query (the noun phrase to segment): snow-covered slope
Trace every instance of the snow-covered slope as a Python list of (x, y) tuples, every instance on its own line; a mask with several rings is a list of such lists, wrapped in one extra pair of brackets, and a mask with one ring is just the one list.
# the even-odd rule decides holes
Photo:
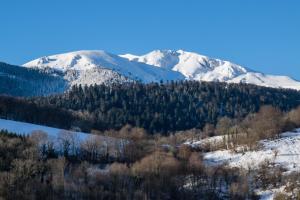
[[(240, 146), (233, 150), (220, 149), (207, 152), (203, 154), (204, 163), (208, 166), (225, 166), (231, 168), (236, 168), (252, 172), (259, 169), (262, 164), (269, 163), (268, 169), (275, 167), (279, 167), (282, 168), (283, 175), (292, 175), (300, 172), (300, 128), (290, 132), (282, 133), (279, 138), (259, 141), (259, 148), (256, 150), (250, 150), (245, 146)], [(277, 192), (283, 193), (291, 195), (291, 194), (284, 190), (290, 186), (284, 181), (280, 181), (270, 187), (264, 188), (256, 188), (256, 192), (260, 199), (264, 199), (272, 200)], [(214, 146), (219, 143), (219, 144), (223, 143), (223, 136), (215, 136), (213, 137), (207, 138), (200, 140), (187, 140), (184, 144), (195, 148), (208, 146), (207, 144)]]
[(91, 134), (82, 132), (78, 132), (61, 129), (46, 126), (29, 123), (3, 119), (0, 119), (0, 130), (5, 130), (9, 132), (18, 134), (19, 135), (23, 135), (28, 136), (36, 132), (42, 132), (46, 134), (47, 136), (47, 141), (51, 141), (55, 143), (55, 145), (59, 145), (62, 136), (66, 139), (69, 139), (76, 140), (76, 145), (80, 146), (80, 144), (88, 140), (98, 139), (110, 145), (117, 145), (119, 146), (124, 144), (125, 140), (118, 139), (106, 136), (96, 135)]
[[(268, 161), (272, 162), (285, 168), (289, 172), (296, 171), (300, 171), (300, 129), (296, 129), (294, 132), (290, 132), (282, 133), (280, 138), (272, 140), (264, 140), (259, 142), (262, 147), (255, 151), (247, 151), (238, 153), (231, 150), (220, 150), (209, 152), (204, 154), (204, 159), (208, 165), (217, 165), (226, 164), (231, 167), (235, 167), (247, 169), (251, 168), (254, 169), (259, 167), (263, 162)], [(196, 141), (188, 141), (184, 144), (194, 147), (205, 145), (208, 143), (214, 144), (222, 142), (222, 136), (214, 136), (216, 137), (207, 138), (202, 140)]]
[(64, 132), (68, 132), (72, 134), (73, 134), (77, 135), (75, 136), (82, 140), (88, 138), (89, 135), (91, 135), (87, 133), (70, 131), (65, 130), (51, 127), (34, 124), (22, 122), (14, 121), (12, 120), (0, 119), (0, 130), (7, 130), (7, 131), (21, 135), (23, 135), (27, 136), (36, 131), (41, 131), (48, 134), (49, 137), (57, 137), (60, 133)]
[(140, 81), (144, 83), (175, 80), (215, 81), (233, 83), (246, 83), (269, 87), (282, 88), (288, 88), (300, 90), (300, 82), (296, 81), (291, 78), (284, 76), (276, 76), (260, 73), (230, 62), (211, 58), (196, 53), (180, 50), (176, 51), (168, 50), (155, 50), (145, 55), (139, 56), (128, 54), (118, 56), (104, 51), (79, 51), (43, 57), (24, 64), (23, 66), (33, 68), (37, 68), (45, 70), (63, 73), (64, 78), (72, 85), (77, 84), (89, 85), (94, 84), (108, 84), (118, 82), (122, 83), (130, 81)]
[(121, 57), (104, 51), (78, 51), (39, 58), (23, 65), (23, 66), (27, 67), (45, 69), (49, 68), (66, 74), (65, 78), (72, 84), (100, 84), (104, 82), (109, 82), (111, 79), (113, 82), (138, 81), (146, 83), (163, 81), (185, 79), (180, 73), (165, 69), (160, 69), (154, 66), (142, 63), (132, 62), (127, 59)]
[(300, 82), (294, 80), (288, 77), (284, 76), (279, 76), (267, 75), (253, 71), (249, 69), (230, 62), (211, 58), (191, 52), (187, 52), (182, 50), (175, 51), (169, 50), (156, 50), (147, 54), (140, 56), (130, 54), (120, 55), (125, 58), (131, 61), (134, 61), (156, 66), (158, 67), (180, 72), (189, 80), (206, 81), (216, 81), (234, 83), (245, 83), (252, 84), (269, 87), (282, 88), (290, 88), (300, 90)]
[(269, 87), (280, 88), (288, 88), (293, 89), (300, 90), (300, 82), (293, 79), (287, 76), (283, 76), (267, 75), (262, 73), (252, 72), (248, 72), (244, 74), (243, 74), (232, 79), (227, 81), (227, 82), (232, 83), (245, 83), (263, 86)]

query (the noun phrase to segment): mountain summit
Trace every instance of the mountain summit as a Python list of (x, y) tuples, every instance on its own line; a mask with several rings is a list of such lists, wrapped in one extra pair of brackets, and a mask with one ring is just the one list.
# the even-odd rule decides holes
[(171, 50), (155, 50), (147, 54), (139, 56), (131, 54), (117, 55), (101, 51), (79, 51), (42, 57), (22, 65), (25, 67), (36, 68), (50, 71), (63, 73), (65, 79), (69, 81), (70, 85), (79, 84), (87, 85), (104, 83), (107, 84), (113, 82), (140, 81), (144, 83), (164, 81), (179, 80), (212, 81), (234, 83), (244, 83), (277, 88), (288, 88), (300, 90), (300, 82), (286, 76), (282, 76), (268, 75), (254, 71), (231, 62), (207, 57), (196, 53), (179, 50), (175, 51)]
[(176, 80), (184, 79), (183, 75), (177, 72), (157, 67), (143, 63), (129, 61), (128, 59), (100, 50), (96, 51), (78, 51), (39, 58), (23, 65), (26, 67), (44, 69), (51, 69), (65, 74), (65, 78), (70, 81), (71, 85), (76, 84), (81, 84), (86, 85), (106, 83), (108, 84), (111, 82), (140, 81), (145, 83), (154, 82)]

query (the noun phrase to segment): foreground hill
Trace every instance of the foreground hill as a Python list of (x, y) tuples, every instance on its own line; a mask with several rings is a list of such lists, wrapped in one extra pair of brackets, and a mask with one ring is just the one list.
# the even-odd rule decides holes
[[(0, 196), (6, 199), (37, 199), (48, 196), (52, 199), (125, 199), (172, 199), (176, 200), (187, 199), (195, 200), (204, 199), (299, 199), (300, 195), (299, 186), (300, 169), (299, 156), (300, 136), (299, 129), (281, 134), (291, 122), (298, 128), (300, 123), (300, 108), (287, 113), (280, 113), (277, 109), (267, 106), (257, 112), (241, 120), (232, 120), (225, 129), (218, 125), (210, 130), (212, 135), (221, 134), (213, 137), (207, 137), (206, 130), (190, 131), (185, 131), (166, 137), (146, 135), (144, 130), (139, 128), (126, 126), (119, 131), (107, 131), (108, 135), (116, 136), (116, 138), (108, 137), (100, 132), (98, 136), (83, 134), (83, 139), (72, 137), (74, 133), (49, 127), (26, 123), (0, 119), (0, 157), (1, 161), (0, 170)], [(35, 132), (28, 137), (19, 136), (24, 132), (29, 133), (36, 130), (41, 130), (57, 138), (54, 142), (45, 138), (45, 134)], [(285, 120), (278, 130), (277, 124), (280, 120)], [(16, 134), (2, 130), (16, 131)], [(224, 119), (219, 121), (224, 125)], [(270, 136), (264, 134), (273, 132)]]

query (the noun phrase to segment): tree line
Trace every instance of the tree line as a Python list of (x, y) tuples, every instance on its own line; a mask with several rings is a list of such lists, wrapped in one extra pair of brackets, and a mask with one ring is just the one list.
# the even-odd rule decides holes
[(244, 84), (232, 84), (208, 82), (182, 81), (178, 82), (143, 84), (138, 83), (116, 84), (109, 86), (102, 85), (94, 86), (73, 86), (71, 90), (64, 94), (32, 99), (33, 103), (39, 106), (51, 106), (61, 109), (66, 109), (75, 113), (82, 119), (91, 122), (84, 129), (95, 129), (99, 130), (118, 129), (127, 124), (132, 126), (144, 128), (150, 133), (157, 133), (168, 134), (175, 131), (186, 130), (194, 128), (202, 128), (207, 124), (211, 124), (215, 125), (219, 119), (223, 117), (236, 118), (242, 118), (251, 113), (257, 112), (263, 105), (271, 105), (283, 111), (287, 111), (297, 107), (300, 103), (300, 94), (298, 91), (285, 89), (276, 89)]

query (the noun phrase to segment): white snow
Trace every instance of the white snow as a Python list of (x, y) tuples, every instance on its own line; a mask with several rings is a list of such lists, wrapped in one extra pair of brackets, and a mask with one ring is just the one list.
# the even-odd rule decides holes
[[(77, 51), (38, 58), (23, 65), (25, 67), (45, 69), (53, 69), (65, 73), (65, 79), (69, 81), (70, 85), (80, 84), (87, 85), (115, 82), (123, 83), (129, 80), (134, 81), (138, 80), (144, 83), (164, 81), (179, 80), (212, 81), (234, 83), (244, 83), (277, 88), (288, 88), (300, 90), (300, 82), (286, 76), (280, 76), (268, 75), (254, 71), (231, 62), (218, 59), (211, 58), (197, 53), (180, 50), (175, 51), (171, 50), (155, 50), (147, 54), (139, 56), (131, 54), (117, 55), (100, 50), (94, 50), (90, 51), (86, 50), (84, 51)], [(111, 71), (109, 74), (107, 71)]]
[(212, 137), (208, 137), (200, 140), (189, 140), (184, 143), (184, 145), (188, 145), (194, 148), (199, 147), (206, 147), (204, 146), (212, 144), (216, 145), (221, 144), (223, 140), (223, 136), (216, 136)]
[(160, 68), (164, 68), (179, 72), (183, 74), (188, 80), (205, 81), (215, 81), (233, 83), (242, 83), (253, 84), (261, 86), (271, 87), (278, 88), (288, 88), (300, 90), (300, 82), (296, 81), (286, 76), (282, 76), (266, 75), (262, 73), (254, 72), (254, 71), (236, 64), (218, 59), (211, 58), (196, 53), (180, 50), (176, 51), (168, 50), (156, 50), (147, 54), (140, 56), (130, 54), (120, 55), (129, 60), (144, 63), (155, 66)]
[(46, 126), (29, 123), (21, 122), (10, 120), (0, 119), (0, 130), (6, 130), (9, 132), (16, 133), (16, 134), (28, 136), (35, 132), (41, 132), (46, 133), (47, 137), (46, 141), (51, 141), (55, 144), (57, 149), (61, 138), (59, 137), (63, 137), (66, 139), (70, 140), (74, 140), (76, 146), (78, 147), (84, 142), (88, 140), (98, 139), (105, 143), (107, 145), (114, 146), (120, 149), (124, 148), (122, 147), (128, 142), (124, 140), (111, 137), (91, 134), (82, 132), (78, 132), (61, 129)]
[[(184, 79), (184, 76), (180, 73), (165, 69), (160, 69), (154, 66), (136, 62), (132, 62), (125, 58), (103, 51), (99, 50), (95, 51), (79, 51), (49, 56), (44, 57), (34, 60), (23, 65), (25, 67), (38, 68), (43, 69), (50, 68), (66, 73), (69, 71), (73, 71), (79, 75), (74, 77), (75, 82), (81, 74), (89, 70), (98, 69), (102, 69), (111, 70), (119, 74), (132, 80), (136, 80), (141, 81), (145, 83), (154, 82), (164, 81), (179, 80)], [(101, 79), (107, 79), (108, 73), (105, 75), (101, 74), (97, 78), (101, 84)], [(84, 83), (88, 81), (83, 80)]]
[(215, 165), (226, 164), (231, 167), (235, 167), (247, 169), (251, 168), (254, 169), (267, 160), (273, 162), (277, 165), (284, 167), (288, 172), (296, 171), (300, 171), (300, 129), (298, 129), (294, 132), (283, 133), (279, 139), (271, 140), (267, 140), (261, 141), (262, 148), (256, 151), (249, 151), (242, 153), (236, 153), (232, 151), (228, 150), (220, 150), (206, 153), (204, 156), (204, 160), (209, 164)]
[[(263, 162), (268, 161), (276, 166), (281, 166), (286, 170), (284, 174), (288, 174), (292, 172), (300, 172), (300, 128), (292, 132), (288, 132), (282, 133), (278, 139), (269, 140), (265, 140), (259, 141), (261, 147), (255, 151), (245, 151), (242, 153), (237, 153), (231, 150), (218, 150), (209, 152), (204, 154), (204, 162), (209, 166), (214, 166), (225, 165), (229, 167), (236, 167), (242, 169), (248, 170), (250, 169), (254, 170), (258, 168)], [(184, 143), (185, 145), (189, 145), (193, 147), (202, 147), (208, 144), (215, 145), (222, 142), (223, 136), (215, 136), (213, 137), (207, 138), (200, 140), (191, 140)], [(284, 192), (284, 185), (279, 188), (270, 188), (267, 190), (258, 189), (254, 192), (263, 200), (270, 200), (274, 199), (275, 194), (279, 192)], [(242, 149), (241, 145), (238, 149)]]
[(60, 129), (46, 126), (38, 125), (29, 123), (21, 122), (10, 120), (0, 119), (0, 130), (5, 130), (21, 135), (29, 135), (33, 132), (37, 131), (41, 131), (47, 133), (49, 137), (58, 137), (56, 136), (63, 132), (68, 132), (75, 135), (82, 140), (83, 140), (89, 137), (90, 134), (81, 132), (77, 132)]

